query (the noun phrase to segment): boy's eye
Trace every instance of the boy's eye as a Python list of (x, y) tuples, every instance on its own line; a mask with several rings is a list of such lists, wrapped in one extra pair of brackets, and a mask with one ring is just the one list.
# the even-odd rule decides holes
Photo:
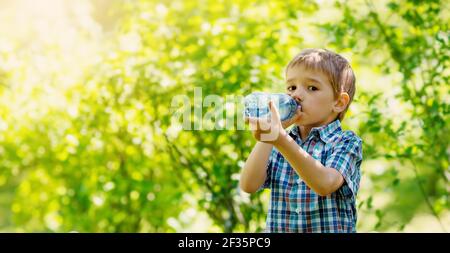
[(296, 87), (294, 86), (290, 86), (286, 89), (289, 91), (292, 91), (296, 89)]
[(314, 86), (308, 86), (308, 90), (313, 91), (319, 90)]

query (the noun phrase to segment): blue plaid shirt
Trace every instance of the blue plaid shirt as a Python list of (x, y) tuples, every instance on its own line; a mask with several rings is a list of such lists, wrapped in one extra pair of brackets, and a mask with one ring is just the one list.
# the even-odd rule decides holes
[(271, 188), (271, 195), (266, 223), (266, 232), (356, 232), (357, 213), (355, 203), (360, 181), (360, 167), (362, 160), (362, 140), (351, 131), (342, 131), (340, 121), (336, 120), (327, 125), (313, 128), (304, 143), (300, 138), (298, 125), (294, 127), (289, 133), (299, 146), (309, 153), (313, 158), (321, 162), (325, 167), (335, 169), (341, 173), (345, 181), (343, 185), (335, 192), (327, 196), (320, 196), (307, 186), (278, 150), (273, 148), (268, 163), (266, 180), (262, 188)]

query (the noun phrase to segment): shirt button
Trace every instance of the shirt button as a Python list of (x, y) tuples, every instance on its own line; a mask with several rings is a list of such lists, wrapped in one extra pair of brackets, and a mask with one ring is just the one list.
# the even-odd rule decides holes
[(299, 208), (295, 208), (297, 209), (295, 210), (297, 214), (300, 214), (301, 212)]
[(301, 180), (299, 178), (297, 181), (298, 184), (301, 184)]

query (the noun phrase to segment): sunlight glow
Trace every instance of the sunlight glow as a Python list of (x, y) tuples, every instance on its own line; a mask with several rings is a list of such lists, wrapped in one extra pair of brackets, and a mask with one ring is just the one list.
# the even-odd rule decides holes
[(88, 66), (95, 63), (96, 57), (100, 52), (101, 27), (91, 18), (92, 7), (89, 1), (45, 0), (36, 1), (28, 0), (19, 0), (17, 1), (0, 1), (0, 55), (5, 55), (0, 64), (3, 69), (9, 70), (11, 84), (8, 91), (3, 94), (2, 101), (19, 117), (25, 115), (32, 118), (39, 117), (48, 112), (48, 108), (64, 108), (68, 106), (64, 93), (66, 89), (76, 84)]

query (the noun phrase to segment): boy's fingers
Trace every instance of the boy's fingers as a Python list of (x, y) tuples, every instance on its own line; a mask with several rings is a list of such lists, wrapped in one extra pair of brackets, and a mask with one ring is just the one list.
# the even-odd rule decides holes
[(270, 130), (270, 124), (268, 121), (268, 119), (252, 117), (244, 117), (246, 124), (247, 122), (250, 126), (250, 130), (257, 130), (263, 132)]
[(246, 123), (255, 124), (257, 124), (259, 120), (257, 119), (259, 118), (251, 117), (245, 117), (244, 119)]
[(259, 126), (260, 125), (259, 120), (258, 118), (250, 117), (246, 117), (245, 120), (249, 125), (250, 126), (250, 130), (254, 131), (258, 130)]
[(263, 125), (267, 124), (269, 121), (269, 119), (253, 117), (246, 117), (244, 118), (246, 123), (254, 124)]
[(275, 121), (276, 122), (280, 121), (280, 116), (278, 110), (274, 104), (275, 103), (271, 100), (269, 103), (269, 105), (271, 112), (271, 120)]

